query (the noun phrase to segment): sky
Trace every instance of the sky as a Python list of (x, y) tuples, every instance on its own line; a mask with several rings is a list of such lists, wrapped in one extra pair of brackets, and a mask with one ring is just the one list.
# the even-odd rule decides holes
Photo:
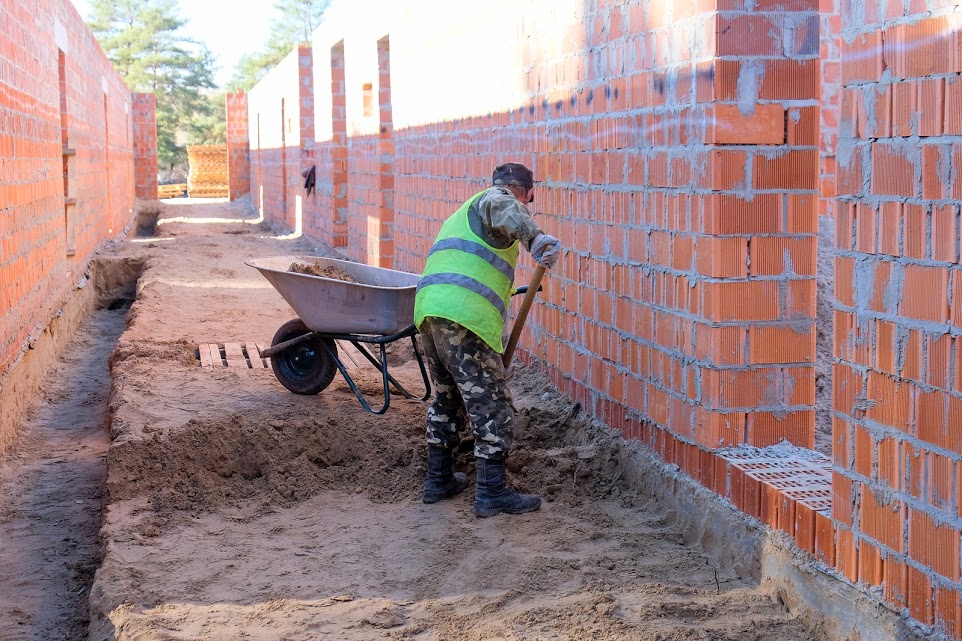
[[(230, 79), (233, 68), (241, 55), (261, 49), (267, 40), (273, 12), (273, 0), (179, 0), (180, 18), (188, 20), (181, 33), (191, 38), (205, 43), (216, 57), (219, 67), (215, 73), (215, 81), (222, 86)], [(89, 17), (89, 0), (70, 0), (85, 20)]]

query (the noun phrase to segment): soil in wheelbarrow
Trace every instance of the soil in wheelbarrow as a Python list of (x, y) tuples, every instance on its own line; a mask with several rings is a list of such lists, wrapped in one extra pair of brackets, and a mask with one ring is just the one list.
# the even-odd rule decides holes
[(295, 263), (291, 264), (288, 270), (290, 272), (305, 274), (353, 283), (357, 283), (358, 281), (342, 269), (332, 265), (323, 265), (303, 263)]
[[(292, 312), (244, 259), (317, 250), (296, 241), (273, 240), (256, 227), (182, 223), (161, 228), (176, 239), (146, 248), (148, 262), (126, 331), (113, 358), (107, 512), (102, 532), (104, 555), (91, 598), (92, 639), (144, 640), (207, 639), (407, 639), (455, 641), (472, 639), (671, 640), (811, 639), (803, 626), (756, 585), (684, 541), (669, 512), (626, 485), (618, 464), (619, 438), (594, 423), (535, 368), (519, 369), (512, 383), (517, 407), (516, 444), (510, 460), (511, 482), (520, 490), (539, 493), (546, 500), (539, 513), (479, 519), (470, 512), (473, 485), (462, 495), (434, 505), (422, 504), (425, 404), (396, 397), (384, 417), (363, 412), (340, 376), (318, 396), (297, 396), (282, 388), (268, 368), (204, 367), (189, 362), (197, 343), (266, 342)], [(391, 356), (392, 373), (411, 390), (418, 389), (418, 364), (398, 343)], [(344, 356), (362, 391), (373, 395), (380, 387), (379, 373), (357, 368)], [(227, 218), (232, 210), (213, 204), (191, 206), (196, 217)], [(473, 460), (468, 447), (457, 455), (457, 468), (472, 476)]]

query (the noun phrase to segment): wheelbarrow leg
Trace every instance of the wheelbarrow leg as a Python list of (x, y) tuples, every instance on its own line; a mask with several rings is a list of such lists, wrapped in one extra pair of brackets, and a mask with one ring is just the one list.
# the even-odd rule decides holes
[[(350, 341), (355, 347), (372, 365), (381, 370), (386, 379), (407, 399), (416, 400), (415, 396), (409, 392), (392, 376), (388, 372), (388, 365), (386, 360), (385, 347), (386, 343), (379, 343), (381, 348), (381, 357), (380, 361), (376, 358), (361, 344), (355, 341)], [(425, 401), (430, 395), (430, 386), (428, 377), (424, 366), (423, 361), (413, 336), (411, 338), (425, 385), (427, 390), (425, 396), (417, 400)]]
[[(384, 403), (382, 407), (376, 411), (372, 409), (360, 391), (337, 355), (333, 353), (325, 342), (324, 347), (328, 352), (329, 356), (333, 359), (338, 369), (343, 377), (363, 408), (367, 411), (377, 415), (381, 415), (385, 413), (389, 407), (390, 403), (390, 392), (388, 382), (388, 376), (386, 366), (382, 367), (382, 377), (384, 389)], [(381, 353), (382, 361), (385, 361), (385, 346), (381, 343)]]

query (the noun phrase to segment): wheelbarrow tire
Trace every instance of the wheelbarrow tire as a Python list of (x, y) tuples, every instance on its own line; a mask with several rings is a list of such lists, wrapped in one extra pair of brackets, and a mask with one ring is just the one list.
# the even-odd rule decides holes
[[(312, 395), (317, 394), (329, 386), (337, 372), (336, 364), (325, 349), (324, 343), (335, 356), (338, 350), (333, 340), (316, 336), (272, 356), (270, 360), (273, 372), (280, 383), (292, 393), (304, 395)], [(293, 319), (280, 327), (272, 339), (272, 346), (312, 332), (300, 319)]]

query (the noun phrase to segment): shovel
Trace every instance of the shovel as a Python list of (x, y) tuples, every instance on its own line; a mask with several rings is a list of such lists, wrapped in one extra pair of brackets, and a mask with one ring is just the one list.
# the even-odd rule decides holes
[(510, 364), (526, 320), (527, 316), (539, 289), (546, 270), (543, 266), (538, 265), (535, 270), (534, 274), (523, 300), (502, 358), (503, 363), (506, 369)]

